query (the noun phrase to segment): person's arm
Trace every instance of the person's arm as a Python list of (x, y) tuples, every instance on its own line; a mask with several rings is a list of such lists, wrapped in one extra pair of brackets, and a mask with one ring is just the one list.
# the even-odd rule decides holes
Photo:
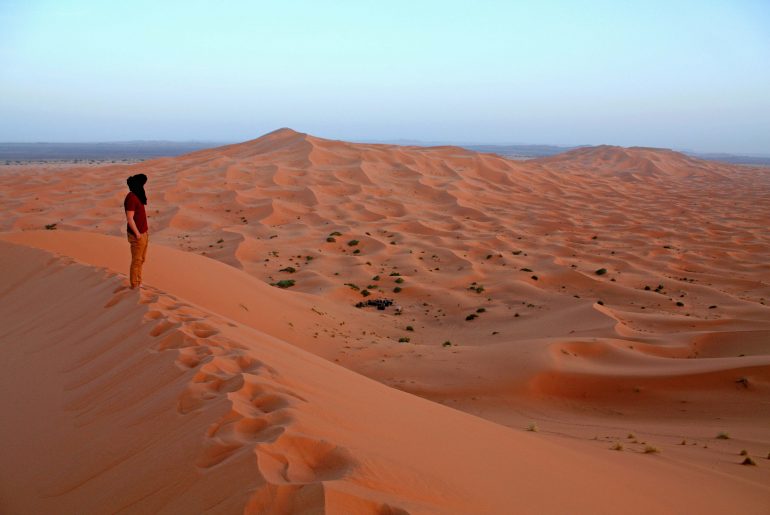
[(131, 230), (137, 238), (137, 239), (141, 237), (141, 235), (135, 223), (134, 218), (134, 211), (131, 211), (127, 210), (126, 213), (127, 222)]

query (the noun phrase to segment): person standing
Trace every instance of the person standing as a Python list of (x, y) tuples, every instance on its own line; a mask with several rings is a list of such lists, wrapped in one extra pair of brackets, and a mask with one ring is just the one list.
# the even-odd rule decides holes
[(147, 181), (147, 176), (143, 174), (128, 177), (127, 184), (130, 191), (124, 199), (124, 207), (127, 223), (127, 237), (131, 248), (130, 286), (132, 289), (142, 286), (142, 267), (146, 257), (148, 242), (148, 226), (145, 208), (147, 201), (144, 186)]

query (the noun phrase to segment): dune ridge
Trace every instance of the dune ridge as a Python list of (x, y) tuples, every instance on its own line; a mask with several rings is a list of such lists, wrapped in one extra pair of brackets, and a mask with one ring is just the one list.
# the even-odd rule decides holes
[[(15, 441), (2, 463), (2, 507), (11, 512), (49, 511), (68, 512), (123, 511), (127, 512), (300, 513), (501, 513), (511, 508), (540, 513), (560, 513), (567, 498), (575, 512), (611, 513), (619, 502), (629, 502), (629, 513), (675, 512), (687, 506), (706, 512), (738, 507), (750, 514), (764, 498), (738, 479), (717, 478), (742, 496), (705, 499), (696, 493), (668, 497), (665, 493), (716, 479), (676, 464), (631, 463), (633, 455), (617, 461), (509, 429), (381, 385), (175, 295), (150, 286), (141, 292), (128, 290), (122, 277), (107, 269), (86, 265), (69, 257), (2, 242), (2, 354), (17, 366), (2, 375), (4, 392), (25, 378), (29, 388), (3, 400), (3, 411), (14, 409), (15, 417), (4, 417), (0, 429), (2, 441)], [(156, 268), (167, 274), (192, 255), (176, 253), (173, 260), (156, 255)], [(673, 485), (648, 472), (648, 467), (675, 470), (682, 480)], [(241, 274), (214, 267), (204, 275)], [(37, 421), (19, 433), (16, 423)], [(554, 483), (559, 485), (560, 497), (551, 495)], [(661, 494), (649, 497), (648, 488)]]

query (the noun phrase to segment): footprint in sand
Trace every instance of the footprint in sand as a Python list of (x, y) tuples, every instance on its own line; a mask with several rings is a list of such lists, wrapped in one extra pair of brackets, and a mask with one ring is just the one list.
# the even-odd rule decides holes
[[(288, 408), (298, 402), (307, 402), (301, 396), (283, 387), (258, 379), (261, 374), (271, 378), (275, 376), (275, 370), (249, 355), (243, 347), (221, 337), (218, 327), (204, 321), (202, 316), (191, 307), (160, 294), (152, 293), (140, 298), (140, 302), (151, 307), (145, 318), (156, 322), (149, 334), (160, 339), (153, 349), (160, 351), (175, 349), (178, 353), (177, 364), (184, 370), (195, 371), (190, 380), (178, 398), (177, 407), (179, 413), (184, 415), (203, 408), (208, 401), (228, 396), (233, 408), (207, 429), (205, 448), (196, 461), (198, 467), (205, 469), (221, 464), (242, 450), (247, 450), (256, 454), (258, 467), (267, 483), (265, 491), (255, 496), (251, 503), (272, 502), (270, 491), (280, 488), (317, 488), (322, 482), (343, 477), (353, 465), (347, 450), (322, 440), (317, 440), (304, 435), (291, 434), (290, 429), (293, 420)], [(115, 304), (120, 301), (126, 291), (120, 290), (113, 299)]]
[(133, 290), (125, 288), (119, 288), (113, 296), (104, 306), (104, 308), (108, 308), (112, 307), (116, 305), (124, 299), (127, 298), (138, 295), (137, 290)]

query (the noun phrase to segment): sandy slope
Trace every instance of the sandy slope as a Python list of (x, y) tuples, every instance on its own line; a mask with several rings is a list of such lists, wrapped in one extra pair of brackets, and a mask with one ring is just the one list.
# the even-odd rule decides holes
[[(253, 141), (135, 165), (75, 169), (3, 167), (0, 184), (1, 229), (5, 239), (54, 251), (123, 274), (127, 266), (121, 205), (126, 175), (141, 172), (149, 175), (151, 246), (148, 275), (151, 286), (193, 302), (201, 309), (318, 355), (385, 384), (519, 430), (535, 421), (542, 437), (588, 455), (611, 454), (610, 460), (625, 460), (652, 444), (662, 453), (644, 457), (724, 481), (723, 495), (737, 497), (732, 477), (768, 503), (770, 428), (770, 237), (767, 228), (770, 170), (701, 161), (660, 149), (593, 147), (545, 159), (517, 162), (451, 147), (426, 148), (355, 144), (325, 140), (283, 129)], [(393, 298), (402, 311), (352, 308), (364, 295)], [(756, 459), (758, 467), (740, 467), (742, 448)], [(294, 278), (296, 285), (286, 291), (265, 284)], [(611, 443), (623, 440), (624, 453), (608, 452)], [(188, 251), (184, 260), (162, 245)], [(32, 231), (56, 222), (58, 231)], [(731, 434), (730, 440), (714, 439), (721, 430)], [(246, 273), (219, 275), (236, 267)]]
[[(194, 302), (152, 285), (140, 293), (125, 289), (125, 281), (115, 273), (24, 246), (0, 243), (2, 266), (2, 391), (14, 394), (2, 396), (0, 434), (5, 448), (0, 470), (0, 502), (4, 513), (191, 512), (314, 513), (324, 509), (332, 513), (501, 513), (511, 512), (562, 513), (567, 505), (572, 513), (726, 512), (760, 513), (768, 492), (737, 477), (720, 477), (654, 456), (588, 451), (537, 434), (513, 430), (384, 386), (299, 349), (261, 331), (200, 307), (212, 300), (188, 287)], [(237, 279), (250, 282), (241, 272), (186, 253), (156, 247), (147, 283), (173, 284), (179, 271), (197, 270), (186, 282), (213, 281), (225, 285)], [(79, 233), (69, 242), (54, 245), (75, 255), (84, 244), (99, 245), (108, 255), (123, 241)], [(298, 305), (292, 298), (277, 295), (255, 326)], [(42, 233), (34, 243), (41, 246), (50, 234)], [(717, 493), (705, 498), (701, 489)]]

